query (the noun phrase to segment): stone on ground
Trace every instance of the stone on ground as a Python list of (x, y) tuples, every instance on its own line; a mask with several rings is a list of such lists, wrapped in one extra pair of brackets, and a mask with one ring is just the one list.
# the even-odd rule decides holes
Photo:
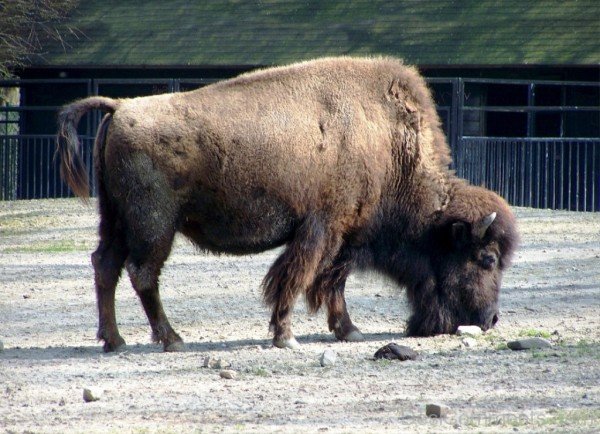
[(418, 357), (418, 353), (413, 350), (409, 347), (396, 344), (392, 342), (379, 349), (374, 356), (375, 359), (379, 359), (398, 360), (402, 361), (411, 360), (416, 360)]
[(89, 387), (83, 389), (83, 400), (86, 402), (92, 402), (97, 401), (101, 399), (104, 393), (104, 391), (96, 387)]
[(237, 375), (236, 371), (232, 370), (221, 370), (219, 374), (221, 378), (228, 379), (235, 379)]
[(458, 336), (477, 336), (482, 334), (482, 330), (480, 327), (471, 325), (463, 325), (458, 327), (457, 332)]
[(552, 346), (551, 342), (543, 338), (537, 337), (521, 339), (507, 342), (507, 346), (512, 350), (520, 350), (537, 349), (548, 348)]
[(331, 349), (327, 349), (321, 354), (320, 359), (320, 363), (322, 367), (332, 366), (336, 363), (337, 355), (335, 351)]
[(448, 406), (440, 404), (432, 403), (426, 405), (426, 415), (429, 417), (435, 417), (439, 418), (447, 416), (449, 413), (450, 408)]

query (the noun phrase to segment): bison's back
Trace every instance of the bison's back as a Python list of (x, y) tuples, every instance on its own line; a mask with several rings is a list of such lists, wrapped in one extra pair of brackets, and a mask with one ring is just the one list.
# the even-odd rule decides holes
[[(311, 212), (319, 212), (327, 216), (339, 231), (348, 232), (361, 227), (371, 218), (395, 166), (398, 150), (392, 148), (417, 133), (405, 105), (426, 113), (431, 102), (419, 86), (409, 86), (411, 80), (421, 80), (415, 72), (390, 59), (360, 60), (343, 58), (316, 61), (251, 73), (191, 92), (133, 99), (124, 102), (116, 112), (109, 133), (106, 153), (108, 164), (115, 173), (131, 170), (121, 156), (132, 152), (144, 154), (151, 162), (154, 183), (168, 189), (186, 215), (190, 234), (212, 249), (243, 250), (246, 244), (251, 251), (279, 244), (288, 239), (298, 221)], [(148, 164), (134, 169), (148, 182)], [(113, 189), (129, 188), (116, 175)], [(399, 151), (410, 157), (417, 151), (411, 146)], [(399, 79), (405, 85), (393, 90)]]

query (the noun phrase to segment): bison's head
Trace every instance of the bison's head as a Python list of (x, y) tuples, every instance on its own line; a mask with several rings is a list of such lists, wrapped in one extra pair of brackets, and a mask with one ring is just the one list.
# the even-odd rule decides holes
[(499, 318), (498, 303), (502, 274), (509, 264), (516, 238), (513, 215), (505, 205), (495, 211), (483, 213), (472, 219), (444, 219), (443, 223), (433, 229), (427, 243), (424, 270), (408, 289), (408, 294), (413, 310), (412, 315), (408, 322), (407, 334), (413, 336), (429, 336), (437, 334), (454, 333), (459, 325), (476, 325), (486, 330), (494, 326)]

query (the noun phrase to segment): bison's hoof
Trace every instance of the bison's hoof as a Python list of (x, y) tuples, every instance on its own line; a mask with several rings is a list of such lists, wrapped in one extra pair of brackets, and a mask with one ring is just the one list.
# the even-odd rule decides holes
[(117, 338), (112, 341), (106, 341), (103, 345), (103, 350), (105, 353), (114, 352), (124, 349), (125, 345), (126, 344), (124, 339), (120, 337)]
[(363, 342), (365, 339), (363, 334), (358, 330), (354, 330), (349, 333), (342, 339), (343, 341), (352, 342)]
[(300, 348), (300, 345), (295, 338), (295, 337), (292, 336), (291, 338), (284, 338), (274, 339), (273, 341), (273, 345), (278, 348), (288, 348), (292, 350), (296, 350)]
[(176, 341), (164, 346), (164, 351), (167, 352), (178, 352), (183, 351), (185, 346), (184, 345), (183, 341)]

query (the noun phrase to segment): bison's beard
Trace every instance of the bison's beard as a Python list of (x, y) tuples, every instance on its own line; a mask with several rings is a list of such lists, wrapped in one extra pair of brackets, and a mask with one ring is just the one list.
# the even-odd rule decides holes
[(413, 312), (407, 323), (406, 334), (408, 336), (432, 336), (442, 334), (451, 334), (455, 333), (458, 326), (458, 321), (445, 309), (435, 308), (431, 308), (424, 311)]
[(498, 319), (498, 314), (497, 303), (492, 303), (488, 306), (482, 309), (471, 311), (467, 309), (456, 300), (447, 298), (441, 295), (430, 292), (418, 292), (409, 297), (413, 310), (412, 314), (407, 323), (406, 336), (432, 336), (442, 334), (455, 334), (459, 325), (476, 325), (482, 328), (484, 331), (494, 327)]
[(455, 301), (441, 295), (437, 290), (433, 279), (428, 279), (408, 288), (407, 293), (412, 309), (412, 313), (407, 323), (406, 336), (432, 336), (442, 334), (451, 334), (455, 333), (460, 323), (462, 312), (456, 309)]

